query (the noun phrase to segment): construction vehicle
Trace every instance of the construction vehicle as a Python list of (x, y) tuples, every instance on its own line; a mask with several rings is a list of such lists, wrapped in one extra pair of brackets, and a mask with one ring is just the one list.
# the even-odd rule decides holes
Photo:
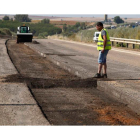
[(17, 29), (17, 43), (22, 42), (32, 42), (33, 34), (31, 33), (29, 33), (29, 27), (24, 25), (23, 26), (19, 26)]

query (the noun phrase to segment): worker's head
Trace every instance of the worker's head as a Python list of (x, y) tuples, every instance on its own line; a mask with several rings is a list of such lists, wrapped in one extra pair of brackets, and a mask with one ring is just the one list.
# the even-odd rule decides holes
[(98, 22), (96, 25), (96, 29), (99, 31), (101, 31), (103, 28), (103, 23), (102, 22)]

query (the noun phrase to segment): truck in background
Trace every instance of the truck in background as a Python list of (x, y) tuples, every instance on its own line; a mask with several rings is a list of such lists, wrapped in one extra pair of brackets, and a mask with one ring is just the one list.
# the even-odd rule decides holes
[(94, 35), (93, 40), (94, 42), (98, 42), (98, 39), (100, 32), (95, 32)]

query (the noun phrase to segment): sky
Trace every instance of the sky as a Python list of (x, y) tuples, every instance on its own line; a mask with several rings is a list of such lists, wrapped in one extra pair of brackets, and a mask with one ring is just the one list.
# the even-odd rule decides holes
[[(30, 14), (31, 15), (44, 16), (48, 16), (63, 17), (102, 17), (105, 15), (103, 14)], [(112, 18), (116, 16), (119, 16), (123, 18), (127, 17), (128, 18), (140, 18), (140, 14), (107, 14), (108, 16), (108, 18)]]
[[(48, 16), (53, 17), (51, 16), (56, 17), (104, 17), (105, 14), (30, 14), (30, 13), (27, 15), (40, 16)], [(108, 16), (108, 18), (114, 18), (116, 16), (120, 16), (122, 18), (140, 18), (140, 14), (107, 14)], [(6, 13), (6, 14), (3, 15), (12, 15), (14, 14), (10, 14)]]

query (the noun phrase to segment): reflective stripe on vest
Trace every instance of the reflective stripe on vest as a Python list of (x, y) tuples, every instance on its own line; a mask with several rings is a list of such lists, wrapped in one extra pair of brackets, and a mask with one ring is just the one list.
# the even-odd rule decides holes
[[(108, 44), (105, 46), (110, 46), (112, 44)], [(104, 46), (102, 45), (96, 45), (102, 47)]]
[[(97, 50), (102, 50), (103, 48), (103, 44), (104, 40), (103, 40), (100, 32), (98, 39), (97, 46)], [(107, 29), (101, 29), (106, 31), (106, 35), (107, 39), (105, 50), (110, 50), (111, 48), (111, 44), (109, 36), (107, 31), (105, 30)]]
[[(104, 42), (102, 41), (97, 41), (100, 42)], [(106, 40), (109, 41), (111, 40)]]

